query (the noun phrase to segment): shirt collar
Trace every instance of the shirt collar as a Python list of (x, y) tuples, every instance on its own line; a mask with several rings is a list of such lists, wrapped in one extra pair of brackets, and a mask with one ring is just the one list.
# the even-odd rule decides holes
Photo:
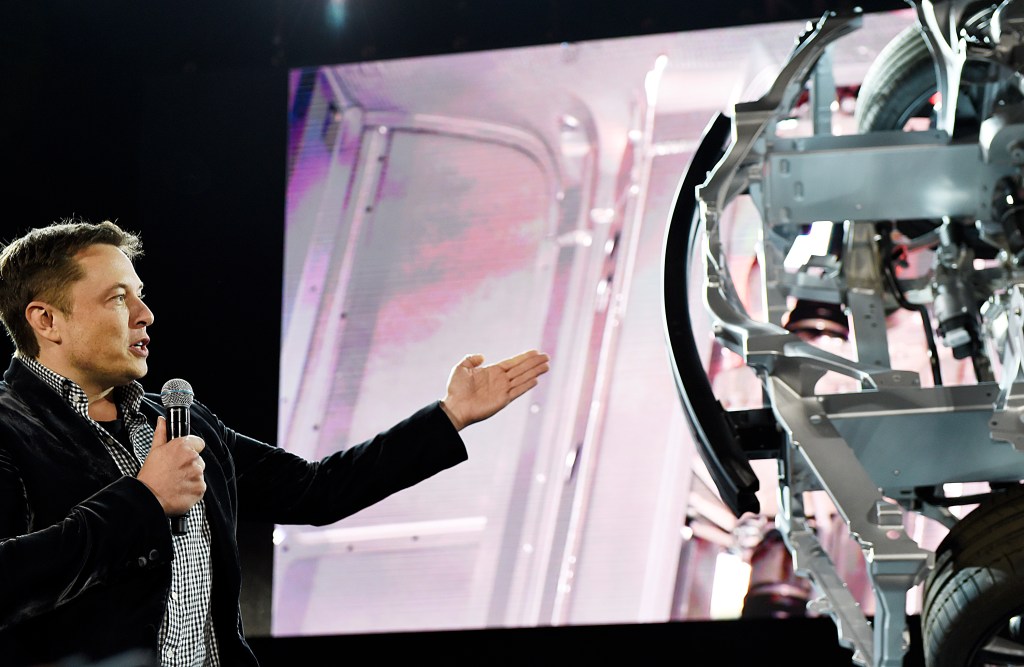
[[(88, 397), (78, 384), (48, 368), (36, 359), (16, 353), (17, 358), (30, 370), (46, 384), (60, 395), (65, 402), (78, 412), (88, 416)], [(143, 386), (135, 380), (127, 385), (115, 387), (113, 391), (113, 399), (120, 409), (121, 413), (127, 418), (134, 417), (138, 412), (144, 392)]]

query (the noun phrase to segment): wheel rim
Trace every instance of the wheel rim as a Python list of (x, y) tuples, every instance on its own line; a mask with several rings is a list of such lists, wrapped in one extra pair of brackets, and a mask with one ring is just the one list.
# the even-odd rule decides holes
[(970, 664), (970, 667), (1006, 667), (1024, 665), (1024, 643), (1020, 634), (1021, 624), (1021, 615), (1013, 615), (1006, 623), (1001, 625), (998, 631), (986, 639)]

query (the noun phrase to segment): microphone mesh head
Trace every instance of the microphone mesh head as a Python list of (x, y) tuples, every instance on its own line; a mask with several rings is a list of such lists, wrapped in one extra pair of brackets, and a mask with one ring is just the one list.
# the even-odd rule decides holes
[(180, 379), (171, 379), (164, 384), (161, 391), (161, 401), (165, 408), (178, 407), (190, 407), (195, 399), (191, 385), (187, 381)]

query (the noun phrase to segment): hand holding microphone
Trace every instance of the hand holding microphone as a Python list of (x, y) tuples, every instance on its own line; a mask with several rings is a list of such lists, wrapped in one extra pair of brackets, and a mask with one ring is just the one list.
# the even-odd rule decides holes
[(166, 382), (161, 392), (161, 400), (168, 411), (168, 417), (158, 419), (150, 453), (139, 472), (138, 479), (148, 486), (160, 502), (166, 514), (171, 518), (172, 532), (177, 535), (186, 534), (188, 527), (188, 512), (202, 497), (206, 489), (203, 473), (206, 464), (199, 455), (205, 446), (201, 438), (190, 435), (189, 409), (194, 399), (190, 384), (184, 380), (177, 379)]

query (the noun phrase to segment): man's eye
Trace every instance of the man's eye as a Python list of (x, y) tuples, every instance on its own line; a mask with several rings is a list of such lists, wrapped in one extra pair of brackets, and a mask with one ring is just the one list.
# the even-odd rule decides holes
[(117, 301), (121, 303), (125, 302), (126, 298), (126, 295), (122, 294), (120, 294), (113, 297), (115, 301)]

